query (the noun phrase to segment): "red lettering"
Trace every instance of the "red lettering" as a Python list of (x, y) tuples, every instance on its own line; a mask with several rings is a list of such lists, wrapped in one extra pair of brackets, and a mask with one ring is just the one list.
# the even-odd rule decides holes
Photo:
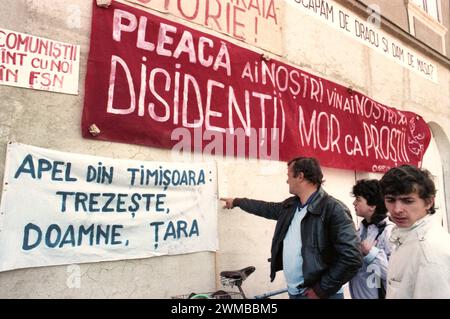
[(274, 21), (276, 25), (277, 23), (277, 19), (276, 15), (275, 8), (273, 0), (271, 0), (271, 4), (270, 2), (265, 18), (268, 19), (270, 16)]
[[(199, 10), (199, 0), (195, 0), (196, 2), (195, 6), (195, 10), (192, 16), (188, 16), (183, 10), (181, 4), (182, 0), (178, 0), (177, 3), (177, 7), (179, 11), (183, 17), (189, 20), (195, 20), (197, 17)], [(192, 2), (191, 0), (187, 2), (191, 4)]]
[(254, 4), (254, 0), (250, 0), (250, 2), (248, 8), (248, 9), (253, 8), (254, 8), (258, 11), (258, 15), (261, 15), (261, 12), (259, 6), (259, 0), (256, 0), (256, 5)]
[(218, 10), (216, 15), (214, 15), (210, 14), (210, 0), (207, 0), (206, 7), (205, 17), (204, 24), (206, 26), (210, 26), (208, 22), (210, 18), (215, 22), (219, 31), (222, 31), (222, 29), (219, 24), (218, 19), (220, 17), (221, 13), (221, 5), (219, 1), (217, 0), (215, 0), (218, 6)]
[(237, 28), (240, 27), (244, 27), (246, 26), (242, 23), (238, 22), (237, 13), (237, 11), (244, 12), (246, 11), (236, 6), (234, 6), (233, 9), (233, 36), (242, 40), (245, 40), (244, 36), (237, 33)]

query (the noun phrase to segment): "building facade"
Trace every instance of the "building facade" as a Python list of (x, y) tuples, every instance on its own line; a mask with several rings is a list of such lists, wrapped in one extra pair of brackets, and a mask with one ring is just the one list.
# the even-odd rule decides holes
[[(444, 0), (347, 0), (311, 1), (307, 0), (213, 1), (170, 1), (122, 0), (115, 3), (148, 13), (165, 21), (203, 36), (204, 50), (195, 52), (210, 68), (207, 72), (228, 71), (220, 51), (215, 65), (206, 53), (223, 40), (230, 46), (231, 68), (246, 64), (235, 57), (259, 54), (268, 66), (271, 60), (281, 63), (286, 69), (301, 70), (325, 83), (363, 95), (380, 104), (420, 116), (430, 129), (430, 143), (420, 163), (436, 176), (438, 212), (444, 226), (449, 228), (447, 211), (450, 206), (450, 35), (450, 4)], [(220, 288), (218, 274), (223, 270), (236, 270), (253, 264), (257, 270), (244, 283), (248, 296), (284, 287), (284, 279), (281, 274), (270, 284), (268, 256), (275, 223), (246, 214), (239, 210), (225, 211), (217, 199), (217, 228), (218, 250), (156, 257), (25, 268), (0, 272), (1, 298), (162, 298), (194, 292), (213, 291)], [(5, 177), (8, 141), (14, 141), (53, 150), (128, 160), (174, 162), (178, 161), (167, 145), (155, 147), (136, 144), (120, 137), (133, 133), (126, 132), (127, 126), (113, 125), (111, 136), (97, 140), (94, 133), (89, 133), (85, 125), (87, 89), (85, 85), (92, 69), (89, 58), (92, 36), (110, 32), (109, 28), (94, 30), (93, 18), (96, 1), (79, 0), (65, 1), (24, 1), (0, 0), (0, 28), (80, 46), (78, 94), (70, 94), (0, 84), (0, 179)], [(214, 161), (217, 168), (217, 197), (247, 197), (279, 202), (289, 196), (286, 181), (286, 165), (284, 161), (248, 160), (205, 155), (187, 161)], [(343, 168), (348, 162), (336, 167), (331, 164), (324, 167), (325, 189), (352, 208), (351, 188), (357, 179), (382, 177), (381, 171)], [(219, 116), (217, 111), (236, 105), (216, 98), (216, 113), (209, 113), (210, 127)], [(251, 80), (258, 88), (257, 73), (249, 70), (246, 77), (237, 86)], [(122, 36), (133, 28), (132, 20), (123, 17)], [(286, 150), (286, 154), (303, 154), (304, 148), (300, 145)], [(141, 35), (141, 45), (153, 46), (150, 37)], [(190, 51), (190, 41), (186, 38), (180, 55)], [(170, 45), (167, 38), (160, 48), (163, 54)], [(141, 18), (134, 23), (136, 32), (144, 22)], [(4, 32), (0, 34), (0, 47), (6, 45)], [(283, 93), (277, 92), (271, 99), (282, 99)], [(162, 133), (154, 143), (169, 138)], [(184, 69), (173, 66), (176, 73), (181, 75)], [(1, 63), (6, 67), (7, 59), (3, 52)], [(325, 152), (321, 160), (332, 162)], [(107, 130), (99, 124), (100, 135)], [(108, 89), (97, 94), (108, 96)], [(2, 78), (5, 82), (7, 73), (3, 70)], [(90, 86), (89, 96), (96, 96)], [(123, 133), (114, 135), (115, 128)], [(210, 41), (208, 35), (218, 40)], [(5, 194), (5, 184), (0, 188)], [(282, 116), (272, 112), (270, 116)], [(221, 87), (216, 80), (216, 89)]]

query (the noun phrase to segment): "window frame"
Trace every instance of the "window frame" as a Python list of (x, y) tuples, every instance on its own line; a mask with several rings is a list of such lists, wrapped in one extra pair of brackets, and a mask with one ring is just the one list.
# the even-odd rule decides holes
[[(421, 0), (406, 0), (407, 6), (408, 16), (409, 32), (411, 35), (416, 36), (415, 25), (414, 21), (417, 20), (424, 24), (430, 29), (440, 36), (441, 40), (441, 45), (442, 51), (440, 52), (445, 55), (447, 54), (445, 44), (445, 36), (448, 30), (441, 22), (427, 13), (415, 2)], [(440, 8), (441, 1), (437, 0), (438, 12), (441, 12)]]
[[(411, 2), (416, 6), (422, 10), (428, 15), (439, 22), (440, 23), (442, 23), (442, 19), (441, 0), (413, 0), (409, 1)], [(430, 3), (431, 1), (435, 3), (435, 6), (436, 12), (430, 12), (429, 6), (430, 7), (431, 7)]]

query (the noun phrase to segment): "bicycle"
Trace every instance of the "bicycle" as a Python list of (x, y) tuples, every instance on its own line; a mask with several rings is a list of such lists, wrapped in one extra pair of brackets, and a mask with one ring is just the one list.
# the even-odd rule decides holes
[[(236, 286), (240, 292), (232, 291), (218, 290), (213, 292), (201, 293), (193, 293), (186, 295), (181, 295), (173, 296), (172, 299), (248, 299), (242, 287), (243, 282), (257, 269), (253, 266), (249, 266), (242, 269), (233, 271), (222, 271), (220, 274), (220, 279), (222, 286), (234, 288), (232, 287)], [(271, 291), (258, 295), (253, 296), (253, 297), (249, 299), (268, 299), (273, 296), (288, 292), (287, 291), (287, 288)]]

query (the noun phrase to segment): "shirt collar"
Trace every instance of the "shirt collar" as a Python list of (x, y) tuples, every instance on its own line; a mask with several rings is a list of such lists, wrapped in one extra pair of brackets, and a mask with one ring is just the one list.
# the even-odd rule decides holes
[(398, 246), (404, 243), (408, 239), (410, 234), (416, 234), (419, 240), (423, 240), (428, 230), (432, 225), (434, 221), (433, 216), (429, 214), (418, 220), (411, 226), (407, 228), (394, 227), (391, 236), (390, 241), (394, 243)]
[(302, 204), (300, 199), (299, 198), (299, 202), (298, 209), (300, 210), (309, 205), (312, 201), (316, 194), (317, 194), (318, 190), (317, 190), (311, 194), (305, 203), (306, 204)]

